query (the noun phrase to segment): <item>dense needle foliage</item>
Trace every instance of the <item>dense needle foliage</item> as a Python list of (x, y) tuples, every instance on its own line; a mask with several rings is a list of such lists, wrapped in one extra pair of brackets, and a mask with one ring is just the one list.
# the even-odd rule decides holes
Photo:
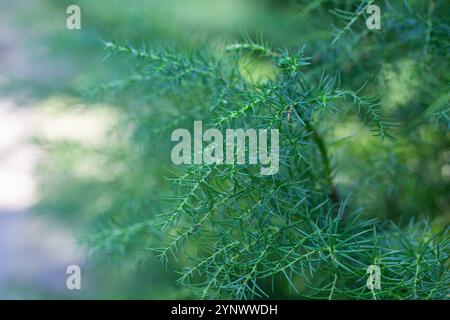
[[(366, 8), (375, 1), (297, 1), (298, 19), (317, 26), (317, 36), (299, 44), (280, 48), (270, 45), (260, 34), (242, 36), (240, 41), (229, 43), (209, 43), (188, 49), (162, 44), (133, 45), (126, 41), (104, 41), (108, 60), (125, 61), (130, 66), (128, 75), (97, 87), (88, 94), (89, 101), (105, 101), (121, 107), (127, 116), (116, 130), (130, 138), (130, 146), (107, 156), (112, 161), (123, 161), (130, 170), (110, 186), (115, 203), (102, 213), (98, 229), (82, 239), (94, 256), (116, 261), (146, 262), (156, 256), (165, 268), (178, 270), (177, 286), (188, 288), (188, 297), (245, 299), (268, 298), (444, 299), (448, 297), (450, 284), (448, 222), (435, 226), (424, 218), (448, 215), (449, 179), (441, 176), (442, 163), (448, 162), (449, 96), (449, 28), (446, 1), (384, 1), (382, 29), (371, 31), (365, 28)], [(192, 165), (174, 166), (170, 161), (170, 133), (177, 128), (192, 128), (194, 120), (201, 120), (211, 128), (277, 128), (280, 133), (280, 171), (274, 176), (261, 176), (256, 165)], [(369, 290), (366, 286), (368, 265), (378, 265), (381, 269), (381, 289)], [(440, 159), (437, 164), (428, 160), (433, 157)], [(328, 32), (331, 23), (335, 33)]]
[[(298, 293), (301, 287), (303, 296), (369, 298), (442, 298), (447, 294), (448, 274), (445, 263), (448, 258), (448, 242), (440, 235), (434, 235), (426, 224), (410, 225), (407, 234), (394, 226), (382, 226), (375, 220), (361, 218), (361, 210), (352, 208), (350, 196), (339, 193), (333, 182), (333, 173), (321, 124), (327, 115), (338, 118), (338, 113), (355, 113), (366, 122), (375, 136), (394, 139), (389, 130), (394, 123), (383, 118), (376, 98), (362, 96), (363, 88), (353, 91), (339, 87), (339, 78), (322, 74), (317, 78), (308, 76), (306, 67), (309, 63), (303, 51), (275, 51), (262, 42), (249, 42), (227, 46), (231, 56), (214, 57), (200, 51), (187, 54), (175, 51), (139, 49), (111, 42), (104, 44), (111, 53), (125, 52), (141, 60), (135, 74), (129, 79), (113, 85), (122, 89), (137, 83), (148, 82), (152, 87), (144, 86), (149, 100), (149, 91), (157, 95), (163, 95), (174, 109), (160, 119), (165, 110), (155, 110), (150, 119), (164, 124), (170, 118), (169, 129), (186, 122), (202, 119), (219, 128), (276, 128), (280, 130), (280, 172), (273, 176), (260, 176), (253, 165), (195, 165), (176, 168), (172, 180), (177, 191), (169, 203), (170, 210), (155, 217), (152, 223), (142, 222), (126, 227), (122, 232), (132, 233), (157, 228), (155, 233), (164, 240), (160, 247), (155, 248), (164, 264), (171, 258), (188, 257), (188, 266), (182, 270), (178, 282), (198, 291), (202, 298), (230, 297), (239, 299), (269, 297), (281, 283), (286, 282), (292, 291)], [(273, 75), (264, 81), (252, 83), (243, 77), (238, 67), (241, 59), (248, 53), (258, 54), (274, 64)], [(382, 290), (366, 290), (366, 268), (374, 263), (383, 267)], [(155, 135), (164, 130), (158, 124)], [(112, 241), (125, 241), (120, 237)]]

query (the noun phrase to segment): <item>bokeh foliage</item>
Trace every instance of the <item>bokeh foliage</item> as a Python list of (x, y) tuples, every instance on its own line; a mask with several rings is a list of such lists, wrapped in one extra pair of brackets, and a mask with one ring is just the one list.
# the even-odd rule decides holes
[[(447, 298), (448, 294), (448, 238), (450, 174), (449, 127), (449, 5), (447, 1), (195, 1), (137, 1), (79, 2), (83, 16), (82, 31), (64, 31), (64, 11), (69, 2), (38, 1), (46, 19), (36, 18), (36, 12), (24, 5), (17, 16), (28, 21), (36, 31), (30, 42), (30, 52), (39, 40), (47, 50), (36, 55), (65, 65), (61, 72), (38, 81), (17, 76), (6, 89), (27, 88), (35, 99), (64, 95), (91, 110), (106, 109), (115, 115), (106, 139), (94, 145), (37, 138), (36, 142), (47, 150), (46, 160), (39, 169), (43, 197), (35, 211), (46, 212), (73, 228), (90, 250), (100, 272), (113, 268), (125, 274), (112, 279), (132, 284), (129, 295), (149, 298), (198, 297), (253, 298), (264, 297), (291, 298), (365, 298), (410, 299)], [(271, 178), (257, 176), (253, 166), (174, 167), (170, 161), (170, 132), (177, 128), (191, 128), (195, 119), (219, 127), (276, 127), (281, 131), (282, 166), (279, 175)], [(365, 287), (366, 267), (378, 263), (382, 269), (382, 290), (372, 292)], [(368, 30), (365, 26), (367, 4), (378, 3), (382, 12), (382, 30)], [(114, 288), (103, 283), (101, 297)]]

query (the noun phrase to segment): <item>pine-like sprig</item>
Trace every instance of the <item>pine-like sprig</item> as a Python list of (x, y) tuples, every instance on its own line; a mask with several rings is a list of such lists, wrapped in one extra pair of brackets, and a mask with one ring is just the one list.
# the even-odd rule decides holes
[[(271, 49), (267, 43), (249, 41), (228, 46), (225, 54), (206, 55), (201, 52), (185, 53), (176, 51), (136, 49), (129, 45), (107, 42), (105, 46), (109, 53), (125, 53), (137, 59), (139, 76), (125, 86), (108, 86), (107, 91), (122, 90), (141, 85), (149, 102), (156, 97), (166, 99), (175, 110), (171, 118), (154, 111), (149, 116), (163, 132), (195, 120), (202, 120), (219, 129), (234, 128), (277, 128), (280, 132), (280, 171), (275, 176), (262, 176), (254, 165), (197, 165), (177, 167), (171, 177), (174, 193), (169, 196), (167, 210), (158, 213), (154, 220), (141, 222), (119, 231), (101, 233), (91, 240), (100, 249), (99, 242), (134, 242), (132, 232), (140, 232), (151, 224), (161, 236), (153, 237), (150, 247), (165, 264), (175, 258), (182, 267), (178, 283), (191, 288), (200, 298), (226, 298), (245, 299), (270, 297), (275, 294), (288, 295), (283, 289), (286, 284), (291, 294), (303, 297), (321, 298), (396, 299), (422, 299), (445, 298), (448, 294), (449, 275), (447, 266), (448, 254), (448, 233), (436, 234), (426, 224), (410, 226), (406, 232), (394, 226), (386, 226), (375, 220), (367, 220), (358, 209), (352, 208), (351, 197), (339, 193), (334, 181), (334, 168), (329, 155), (327, 133), (330, 115), (336, 120), (338, 114), (355, 113), (380, 137), (392, 137), (390, 129), (394, 122), (384, 119), (379, 101), (362, 94), (363, 89), (354, 91), (339, 87), (339, 78), (323, 75), (317, 78), (308, 74), (309, 61), (303, 48), (295, 51)], [(252, 84), (242, 76), (238, 61), (248, 54), (255, 54), (271, 62), (275, 71), (272, 78)], [(382, 267), (381, 290), (366, 289), (366, 268), (373, 263)], [(146, 124), (149, 119), (137, 119), (138, 123)], [(182, 120), (172, 118), (184, 114)]]

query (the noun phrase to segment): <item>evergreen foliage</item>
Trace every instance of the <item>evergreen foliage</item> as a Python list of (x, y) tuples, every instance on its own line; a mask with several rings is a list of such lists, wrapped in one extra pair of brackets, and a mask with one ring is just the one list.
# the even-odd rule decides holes
[[(450, 276), (448, 268), (449, 250), (448, 225), (436, 227), (425, 218), (448, 214), (449, 180), (436, 178), (437, 166), (428, 162), (429, 157), (441, 158), (448, 152), (449, 106), (449, 33), (447, 1), (384, 1), (382, 30), (372, 31), (365, 29), (366, 8), (375, 1), (295, 1), (301, 21), (331, 21), (336, 32), (324, 38), (317, 37), (301, 47), (275, 48), (259, 36), (243, 35), (241, 40), (227, 45), (210, 43), (190, 49), (164, 45), (133, 45), (125, 41), (104, 41), (108, 59), (125, 60), (130, 66), (128, 75), (95, 88), (87, 97), (121, 106), (127, 115), (122, 128), (131, 129), (131, 155), (127, 160), (132, 181), (151, 177), (158, 181), (141, 188), (132, 202), (135, 206), (128, 210), (124, 199), (119, 211), (105, 210), (98, 229), (84, 239), (94, 257), (120, 260), (133, 256), (144, 263), (156, 255), (164, 267), (178, 270), (177, 285), (198, 298), (253, 299), (257, 298), (386, 299), (446, 299), (449, 294)], [(280, 171), (274, 176), (261, 176), (256, 165), (191, 165), (175, 166), (170, 163), (170, 133), (176, 128), (191, 128), (194, 120), (201, 120), (210, 127), (223, 131), (228, 128), (277, 128), (280, 133)], [(366, 286), (369, 265), (381, 266), (381, 289), (369, 290)], [(386, 90), (386, 82), (394, 82), (403, 77), (411, 79), (394, 94)], [(347, 129), (349, 124), (358, 127), (357, 134), (336, 137), (336, 132)], [(417, 161), (410, 165), (405, 165), (412, 153)], [(411, 95), (402, 103), (403, 90)], [(317, 29), (330, 31), (328, 24)], [(161, 170), (168, 181), (160, 180)], [(133, 188), (124, 188), (125, 197)], [(421, 151), (414, 149), (420, 141)]]

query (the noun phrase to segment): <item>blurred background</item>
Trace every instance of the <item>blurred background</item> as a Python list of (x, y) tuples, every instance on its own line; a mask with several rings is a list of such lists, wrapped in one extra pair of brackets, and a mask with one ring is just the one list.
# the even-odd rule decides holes
[[(110, 130), (126, 115), (114, 105), (86, 105), (83, 101), (83, 92), (109, 80), (128, 68), (126, 60), (122, 65), (106, 60), (101, 41), (114, 39), (150, 43), (163, 42), (187, 47), (225, 39), (232, 40), (246, 30), (260, 30), (280, 43), (293, 41), (299, 37), (295, 32), (295, 21), (286, 21), (290, 13), (282, 6), (256, 1), (105, 1), (12, 1), (0, 0), (0, 247), (0, 298), (140, 298), (162, 298), (177, 294), (183, 297), (182, 289), (174, 290), (173, 277), (156, 262), (152, 267), (131, 274), (116, 267), (89, 268), (86, 258), (86, 249), (77, 243), (78, 237), (91, 220), (109, 210), (134, 204), (125, 203), (125, 195), (147, 191), (145, 186), (133, 186), (127, 178), (128, 155), (121, 155), (113, 162), (110, 158), (111, 153), (127, 152), (127, 139), (109, 136)], [(83, 265), (83, 290), (67, 291), (66, 286), (66, 267), (71, 264)], [(66, 25), (66, 7), (77, 3), (81, 9), (82, 30), (67, 30)]]
[[(191, 293), (175, 285), (176, 273), (145, 253), (136, 254), (131, 248), (116, 248), (102, 257), (102, 264), (89, 257), (89, 249), (79, 240), (106, 216), (144, 214), (158, 206), (158, 193), (171, 188), (163, 178), (166, 172), (162, 165), (130, 141), (130, 128), (123, 123), (131, 117), (127, 100), (120, 99), (106, 102), (89, 99), (89, 92), (130, 71), (130, 60), (105, 59), (102, 41), (119, 40), (133, 44), (170, 45), (185, 48), (207, 46), (212, 48), (241, 39), (245, 33), (253, 38), (261, 34), (274, 47), (294, 48), (307, 44), (307, 54), (314, 58), (311, 73), (341, 69), (343, 83), (356, 90), (369, 79), (369, 89), (382, 97), (383, 107), (389, 115), (398, 119), (403, 129), (397, 132), (398, 141), (379, 144), (356, 118), (343, 119), (342, 124), (331, 131), (330, 147), (334, 150), (334, 163), (338, 168), (335, 180), (342, 191), (353, 191), (354, 184), (361, 187), (354, 200), (367, 209), (367, 215), (388, 218), (400, 223), (411, 218), (429, 218), (434, 228), (441, 229), (449, 225), (450, 148), (448, 129), (449, 74), (448, 23), (444, 15), (448, 8), (446, 1), (407, 1), (418, 12), (417, 16), (400, 5), (382, 7), (393, 14), (388, 15), (380, 35), (365, 41), (364, 20), (353, 26), (354, 30), (342, 36), (340, 44), (332, 46), (331, 41), (345, 24), (331, 11), (335, 9), (357, 10), (357, 1), (192, 0), (104, 1), (0, 0), (0, 298), (189, 298)], [(66, 290), (66, 267), (72, 264), (81, 265), (83, 271), (82, 290)], [(75, 3), (81, 7), (81, 30), (67, 30), (66, 7)], [(436, 17), (437, 31), (427, 39), (427, 14)], [(131, 255), (125, 259), (114, 259), (117, 251)], [(143, 133), (136, 129), (141, 141), (146, 141), (145, 128), (140, 127)], [(352, 138), (354, 143), (341, 147), (341, 141)], [(264, 67), (255, 63), (254, 72), (264, 72)]]

